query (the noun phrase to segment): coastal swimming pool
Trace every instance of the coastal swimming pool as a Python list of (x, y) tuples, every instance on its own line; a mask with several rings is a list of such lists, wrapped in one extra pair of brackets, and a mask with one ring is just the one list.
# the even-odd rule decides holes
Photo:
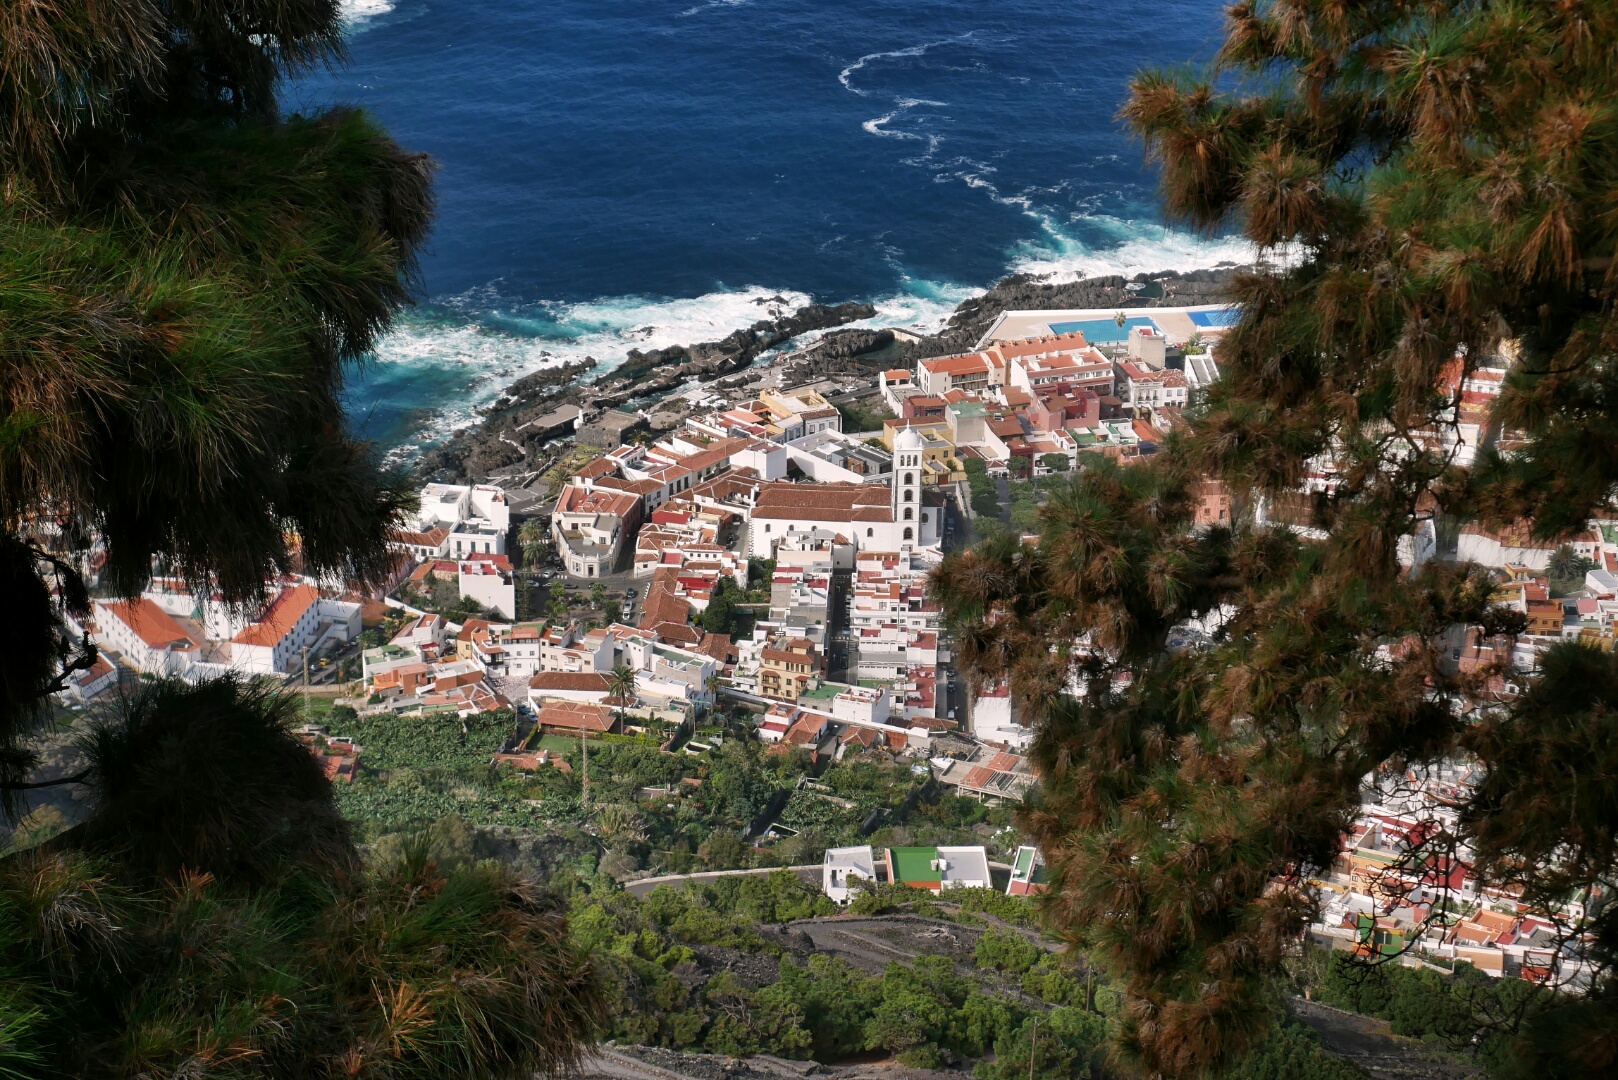
[(1206, 311), (1193, 311), (1187, 313), (1192, 322), (1201, 328), (1226, 328), (1235, 324), (1240, 316), (1240, 309), (1235, 307), (1229, 307), (1221, 309)]
[(1160, 332), (1160, 328), (1152, 319), (1145, 317), (1131, 317), (1126, 319), (1121, 330), (1115, 319), (1101, 319), (1052, 323), (1048, 326), (1053, 334), (1060, 335), (1080, 331), (1088, 344), (1107, 344), (1126, 341), (1130, 330), (1138, 326), (1144, 326)]

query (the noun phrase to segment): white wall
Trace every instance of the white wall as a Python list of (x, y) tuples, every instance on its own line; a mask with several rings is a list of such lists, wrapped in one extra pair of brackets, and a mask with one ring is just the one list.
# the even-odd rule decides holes
[(1014, 722), (1014, 712), (1009, 695), (1004, 697), (978, 697), (973, 699), (971, 709), (971, 721), (973, 734), (980, 740), (1007, 744), (1014, 749), (1025, 749), (1032, 740), (1032, 730)]
[(515, 584), (511, 576), (498, 573), (490, 574), (468, 574), (463, 571), (458, 574), (459, 591), (463, 597), (470, 597), (486, 607), (498, 612), (506, 618), (516, 618)]

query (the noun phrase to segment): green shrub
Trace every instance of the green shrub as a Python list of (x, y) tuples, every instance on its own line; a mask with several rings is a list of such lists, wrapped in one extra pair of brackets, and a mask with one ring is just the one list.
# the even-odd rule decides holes
[(975, 950), (975, 958), (979, 968), (991, 968), (998, 971), (1020, 974), (1029, 970), (1045, 955), (1044, 951), (1017, 934), (1004, 932), (988, 932), (979, 937)]

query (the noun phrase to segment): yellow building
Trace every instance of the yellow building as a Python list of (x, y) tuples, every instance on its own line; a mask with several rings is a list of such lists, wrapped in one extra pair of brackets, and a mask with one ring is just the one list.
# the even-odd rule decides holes
[(819, 673), (820, 661), (812, 642), (802, 637), (790, 638), (780, 637), (770, 641), (761, 652), (759, 676), (760, 695), (795, 703)]
[(963, 480), (965, 476), (952, 439), (952, 431), (944, 419), (919, 421), (897, 418), (884, 421), (882, 440), (885, 447), (892, 452), (896, 435), (908, 427), (922, 436), (922, 483), (927, 484), (949, 483)]

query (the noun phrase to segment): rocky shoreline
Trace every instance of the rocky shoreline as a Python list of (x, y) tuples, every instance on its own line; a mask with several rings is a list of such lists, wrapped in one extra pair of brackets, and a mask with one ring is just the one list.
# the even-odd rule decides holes
[[(1231, 266), (1207, 270), (1101, 277), (1054, 285), (1026, 275), (1009, 276), (982, 294), (962, 302), (939, 333), (918, 337), (901, 329), (838, 329), (876, 316), (870, 303), (810, 304), (788, 315), (759, 321), (720, 340), (646, 351), (631, 350), (625, 362), (597, 383), (578, 381), (599, 363), (595, 358), (531, 374), (513, 383), (483, 413), (483, 420), (422, 454), (415, 469), (425, 479), (455, 482), (482, 481), (495, 473), (510, 474), (541, 463), (548, 429), (543, 421), (562, 406), (578, 406), (587, 420), (607, 410), (676, 390), (692, 380), (730, 386), (765, 352), (812, 332), (827, 331), (813, 344), (782, 359), (787, 386), (812, 379), (870, 373), (883, 367), (911, 367), (918, 359), (970, 350), (1002, 311), (1065, 308), (1134, 308), (1212, 303), (1225, 299), (1232, 276), (1244, 268)], [(786, 302), (780, 296), (763, 302)]]

